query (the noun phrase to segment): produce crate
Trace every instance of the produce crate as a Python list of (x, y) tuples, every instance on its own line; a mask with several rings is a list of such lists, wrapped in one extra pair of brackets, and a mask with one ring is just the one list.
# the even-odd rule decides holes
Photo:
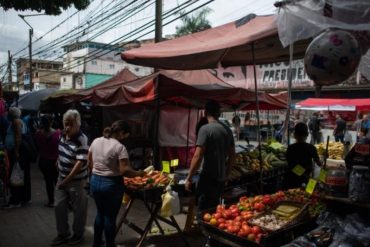
[[(315, 219), (310, 218), (297, 223), (286, 227), (278, 231), (272, 232), (265, 236), (261, 238), (260, 244), (238, 236), (227, 232), (220, 229), (201, 220), (200, 223), (200, 227), (202, 232), (204, 236), (209, 236), (219, 242), (233, 247), (273, 247), (280, 246), (286, 244), (290, 242), (294, 239), (294, 236), (302, 235), (316, 228), (317, 226)], [(215, 209), (210, 209), (202, 212), (203, 216), (206, 212), (211, 214), (215, 212)]]

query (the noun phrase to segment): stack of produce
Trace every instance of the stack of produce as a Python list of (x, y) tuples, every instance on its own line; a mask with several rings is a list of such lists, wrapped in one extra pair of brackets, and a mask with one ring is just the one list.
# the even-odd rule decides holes
[(127, 188), (135, 190), (142, 189), (149, 189), (154, 187), (165, 186), (170, 182), (170, 180), (167, 174), (159, 171), (149, 171), (145, 176), (141, 177), (127, 178), (126, 176), (124, 179), (124, 183)]
[[(237, 154), (235, 163), (231, 169), (228, 179), (231, 180), (237, 179), (249, 173), (255, 173), (260, 171), (259, 151), (256, 149), (251, 152), (244, 152)], [(277, 142), (272, 142), (269, 144), (265, 144), (261, 146), (262, 166), (262, 171), (268, 171), (277, 168), (283, 167), (287, 165), (286, 156), (285, 158), (286, 149), (283, 145)]]
[[(342, 160), (343, 158), (344, 147), (343, 143), (339, 142), (331, 142), (330, 140), (328, 147), (328, 157), (329, 159)], [(319, 155), (325, 155), (326, 145), (326, 143), (318, 143), (320, 144), (316, 144), (315, 146), (317, 150)]]
[[(228, 207), (224, 205), (218, 205), (215, 212), (208, 212), (203, 215), (204, 222), (227, 232), (259, 243), (262, 237), (269, 234), (259, 227), (261, 226), (272, 231), (279, 229), (296, 216), (300, 209), (300, 208), (293, 205), (286, 205), (281, 202), (287, 200), (302, 203), (300, 204), (310, 203), (309, 209), (312, 216), (316, 216), (325, 208), (319, 201), (319, 195), (315, 193), (311, 195), (300, 189), (293, 189), (286, 191), (280, 191), (274, 194), (268, 195), (260, 195), (252, 197), (248, 197), (244, 196), (239, 198), (239, 202)], [(278, 206), (276, 204), (280, 202)]]

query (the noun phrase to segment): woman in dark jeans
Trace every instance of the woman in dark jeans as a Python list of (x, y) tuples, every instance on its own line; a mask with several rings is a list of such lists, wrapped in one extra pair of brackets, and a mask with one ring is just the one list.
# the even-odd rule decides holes
[(60, 130), (56, 130), (52, 128), (53, 119), (51, 115), (43, 115), (40, 120), (41, 129), (36, 133), (36, 141), (38, 145), (39, 151), (39, 167), (44, 176), (46, 188), (47, 193), (48, 201), (44, 206), (49, 207), (54, 207), (54, 191), (58, 176), (58, 172), (57, 170), (56, 163), (58, 156), (58, 145), (61, 133)]
[(126, 148), (120, 142), (129, 136), (130, 132), (130, 127), (125, 121), (115, 121), (112, 126), (105, 129), (102, 137), (95, 139), (90, 146), (88, 157), (88, 163), (91, 170), (92, 168), (92, 174), (90, 182), (90, 190), (96, 204), (97, 212), (94, 225), (94, 247), (100, 247), (102, 243), (102, 235), (104, 230), (106, 244), (107, 247), (115, 247), (116, 220), (122, 201), (124, 189), (122, 177), (123, 175), (127, 177), (143, 176), (145, 173), (142, 171), (136, 171), (132, 169), (130, 165)]

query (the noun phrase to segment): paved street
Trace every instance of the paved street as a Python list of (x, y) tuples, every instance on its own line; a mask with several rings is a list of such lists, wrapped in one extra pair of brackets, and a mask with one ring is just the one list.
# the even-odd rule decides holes
[[(42, 176), (36, 164), (32, 164), (32, 204), (20, 208), (0, 210), (0, 247), (43, 247), (50, 246), (51, 241), (56, 235), (56, 230), (54, 213), (54, 209), (43, 206), (46, 201), (46, 193)], [(181, 239), (176, 233), (170, 236), (161, 236), (151, 237), (145, 242), (144, 246), (167, 246), (180, 247), (185, 245)], [(79, 245), (83, 247), (92, 246), (93, 232), (93, 224), (96, 212), (93, 200), (89, 197), (88, 215), (85, 238), (84, 242)], [(129, 247), (134, 246), (140, 236), (137, 233), (125, 226), (120, 231), (116, 241), (119, 246)], [(134, 222), (138, 225), (144, 227), (149, 214), (141, 203), (136, 201), (128, 217), (130, 221)], [(201, 246), (204, 241), (203, 237), (198, 233), (196, 234), (186, 234), (187, 238), (191, 246)], [(183, 214), (176, 217), (180, 227), (184, 226), (186, 216)], [(175, 229), (163, 223), (163, 226), (168, 233), (173, 233)], [(64, 247), (69, 245), (60, 245)]]

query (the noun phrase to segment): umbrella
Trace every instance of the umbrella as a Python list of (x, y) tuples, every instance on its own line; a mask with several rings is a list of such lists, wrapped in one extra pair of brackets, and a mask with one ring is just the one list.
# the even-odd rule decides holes
[[(49, 88), (47, 89), (43, 89), (36, 91), (29, 92), (25, 94), (19, 96), (18, 103), (18, 107), (23, 110), (34, 111), (38, 111), (40, 106), (41, 100), (49, 96), (54, 93), (57, 89), (55, 88)], [(12, 105), (12, 106), (16, 106), (16, 105), (15, 101)]]

